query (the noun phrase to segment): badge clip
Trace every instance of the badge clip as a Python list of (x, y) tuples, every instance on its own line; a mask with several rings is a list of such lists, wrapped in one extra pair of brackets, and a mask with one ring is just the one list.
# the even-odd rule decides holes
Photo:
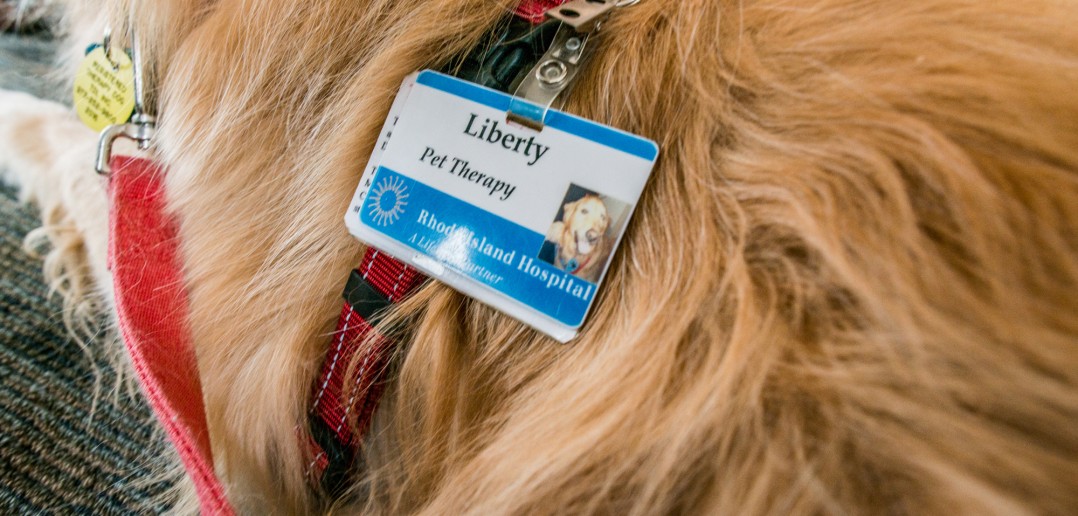
[[(139, 149), (144, 150), (148, 149), (155, 132), (155, 124), (156, 118), (145, 100), (145, 79), (139, 39), (136, 31), (133, 26), (131, 31), (133, 78), (133, 85), (135, 101), (134, 113), (129, 122), (122, 124), (116, 124), (106, 127), (100, 134), (95, 163), (95, 169), (99, 174), (108, 175), (111, 171), (109, 164), (111, 157), (113, 144), (117, 138), (123, 137), (137, 142)], [(103, 43), (106, 55), (110, 53), (111, 34), (107, 29)]]
[(537, 130), (543, 130), (546, 115), (555, 99), (572, 84), (585, 57), (589, 36), (600, 28), (602, 22), (615, 8), (635, 2), (620, 2), (613, 0), (573, 0), (560, 6), (546, 11), (544, 15), (561, 22), (552, 44), (536, 64), (525, 76), (514, 93), (507, 114), (507, 120)]
[(578, 32), (583, 33), (590, 33), (597, 30), (602, 21), (614, 8), (624, 6), (624, 2), (612, 0), (599, 1), (593, 0), (574, 0), (548, 10), (544, 13), (547, 17), (559, 20), (564, 24), (568, 25)]

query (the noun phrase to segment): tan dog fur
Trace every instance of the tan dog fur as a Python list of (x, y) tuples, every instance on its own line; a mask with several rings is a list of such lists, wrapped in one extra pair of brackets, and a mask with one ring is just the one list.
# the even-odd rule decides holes
[[(340, 223), (397, 85), (412, 70), (449, 65), (505, 18), (510, 2), (489, 0), (264, 2), (161, 0), (141, 3), (134, 16), (157, 68), (161, 119), (155, 154), (166, 166), (169, 207), (180, 223), (191, 317), (218, 471), (243, 513), (308, 513), (333, 508), (392, 514), (661, 514), (1073, 514), (1078, 508), (1078, 117), (1078, 9), (1071, 0), (882, 2), (861, 0), (642, 1), (607, 22), (566, 110), (658, 141), (662, 155), (592, 313), (578, 340), (564, 346), (434, 281), (397, 309), (385, 324), (408, 320), (398, 367), (349, 495), (334, 501), (310, 489), (303, 473), (311, 458), (300, 444), (310, 389), (339, 309), (341, 282), (363, 252)], [(44, 212), (57, 248), (50, 258), (52, 276), (70, 281), (69, 300), (107, 299), (103, 188), (90, 169), (93, 134), (78, 129), (63, 108), (2, 92), (0, 103), (0, 158)], [(72, 8), (73, 53), (109, 24), (122, 28), (129, 7), (120, 0)]]

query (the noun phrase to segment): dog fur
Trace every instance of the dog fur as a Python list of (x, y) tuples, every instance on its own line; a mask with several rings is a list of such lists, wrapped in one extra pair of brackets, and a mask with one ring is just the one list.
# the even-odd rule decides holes
[[(160, 117), (155, 156), (166, 165), (169, 210), (179, 219), (191, 318), (218, 472), (241, 513), (303, 513), (327, 510), (434, 514), (695, 513), (718, 514), (1073, 514), (1078, 508), (1078, 163), (1078, 5), (1068, 0), (883, 2), (878, 0), (641, 1), (605, 23), (565, 110), (657, 140), (662, 154), (580, 338), (564, 346), (434, 281), (393, 311), (385, 324), (407, 320), (395, 373), (348, 494), (335, 500), (311, 489), (303, 473), (311, 459), (301, 440), (312, 385), (340, 306), (340, 285), (363, 251), (340, 222), (399, 82), (415, 69), (448, 67), (507, 17), (509, 0), (234, 1), (153, 0), (136, 4), (133, 15), (154, 64)], [(47, 263), (74, 305), (91, 298), (108, 308), (104, 189), (90, 168), (94, 137), (59, 106), (2, 92), (0, 102), (0, 160), (43, 211), (55, 248)], [(123, 28), (131, 5), (113, 0), (71, 7), (68, 21), (73, 55), (110, 25)]]

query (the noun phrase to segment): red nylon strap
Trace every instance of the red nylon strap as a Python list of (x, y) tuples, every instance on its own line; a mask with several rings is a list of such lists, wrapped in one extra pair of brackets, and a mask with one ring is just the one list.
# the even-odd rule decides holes
[(566, 2), (568, 0), (524, 0), (518, 4), (517, 8), (514, 10), (514, 14), (534, 24), (540, 23), (545, 20), (544, 12)]
[(109, 265), (111, 269), (120, 331), (143, 389), (156, 416), (160, 420), (194, 482), (200, 499), (202, 515), (232, 515), (233, 511), (225, 496), (223, 487), (215, 475), (196, 360), (191, 344), (187, 318), (187, 304), (177, 246), (177, 233), (174, 221), (164, 215), (164, 199), (161, 170), (153, 163), (143, 159), (117, 156), (111, 160)]
[[(375, 410), (385, 388), (385, 375), (396, 344), (391, 340), (373, 333), (372, 323), (347, 301), (342, 309), (335, 332), (313, 392), (311, 411), (317, 418), (323, 429), (331, 433), (343, 455), (334, 459), (345, 462), (340, 467), (350, 467), (363, 435), (370, 425)], [(420, 286), (425, 279), (417, 270), (374, 248), (369, 248), (356, 271), (369, 286), (388, 303), (396, 303), (405, 298)], [(312, 440), (313, 460), (307, 472), (319, 480), (332, 462), (328, 448)]]

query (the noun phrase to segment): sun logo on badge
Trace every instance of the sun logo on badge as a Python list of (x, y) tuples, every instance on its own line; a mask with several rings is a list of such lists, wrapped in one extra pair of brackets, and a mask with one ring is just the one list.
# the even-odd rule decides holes
[(401, 216), (407, 204), (406, 200), (409, 196), (407, 188), (401, 178), (387, 178), (379, 182), (373, 189), (369, 197), (369, 215), (376, 224), (383, 226), (395, 223)]

